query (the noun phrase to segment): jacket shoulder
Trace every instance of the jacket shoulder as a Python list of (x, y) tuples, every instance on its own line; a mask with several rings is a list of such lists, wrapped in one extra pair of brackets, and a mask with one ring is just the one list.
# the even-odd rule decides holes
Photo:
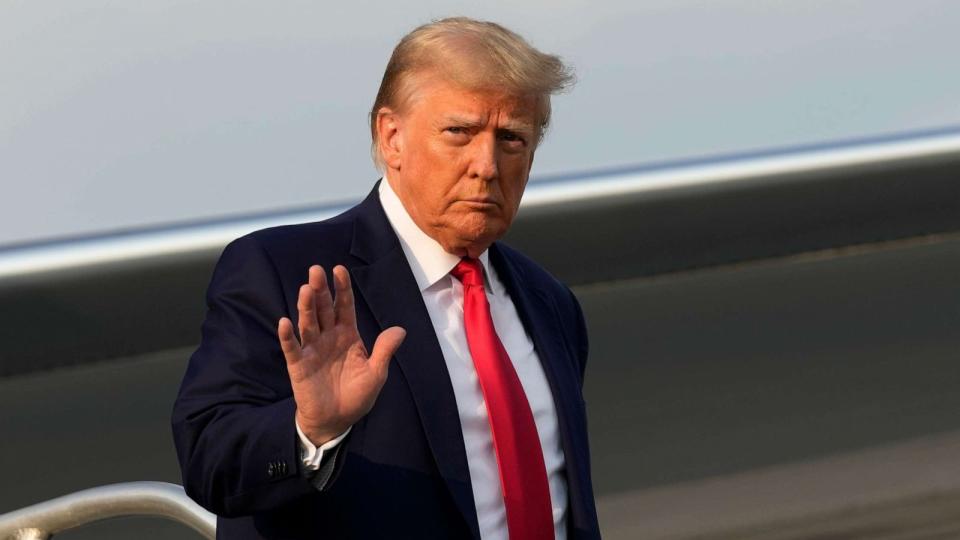
[(280, 255), (291, 252), (301, 251), (307, 248), (338, 252), (348, 251), (352, 237), (353, 223), (351, 216), (353, 208), (337, 216), (321, 221), (275, 226), (254, 231), (235, 240), (235, 242), (252, 241), (260, 245), (271, 255)]
[(344, 263), (343, 257), (350, 252), (355, 221), (358, 215), (358, 207), (355, 206), (338, 215), (324, 220), (276, 226), (256, 230), (233, 240), (225, 248), (222, 257), (233, 252), (247, 253), (252, 250), (259, 251), (276, 264), (295, 264), (302, 259), (305, 263), (327, 265)]
[(564, 302), (573, 294), (567, 286), (539, 264), (525, 254), (499, 241), (497, 247), (505, 259), (509, 260), (526, 280), (530, 283), (535, 284), (548, 293), (558, 301)]

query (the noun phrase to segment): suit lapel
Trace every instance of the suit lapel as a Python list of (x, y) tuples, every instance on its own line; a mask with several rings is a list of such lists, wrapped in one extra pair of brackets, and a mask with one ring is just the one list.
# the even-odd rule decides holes
[(370, 264), (355, 267), (350, 271), (356, 288), (372, 312), (381, 330), (395, 325), (403, 327), (408, 335), (394, 357), (394, 365), (400, 369), (411, 390), (428, 443), (440, 472), (456, 504), (472, 530), (474, 538), (479, 539), (479, 530), (462, 432), (455, 397), (441, 349), (420, 292), (400, 244), (379, 202), (377, 187), (361, 205), (361, 211), (355, 224), (351, 253)]
[(534, 281), (525, 276), (521, 268), (510, 260), (496, 242), (490, 249), (491, 261), (515, 306), (525, 329), (531, 337), (549, 383), (557, 413), (561, 442), (565, 457), (570, 503), (571, 539), (577, 529), (589, 526), (591, 510), (594, 506), (591, 483), (589, 479), (589, 458), (586, 427), (581, 418), (585, 418), (584, 407), (580, 398), (579, 378), (571, 353), (560, 339), (561, 325), (551, 298)]

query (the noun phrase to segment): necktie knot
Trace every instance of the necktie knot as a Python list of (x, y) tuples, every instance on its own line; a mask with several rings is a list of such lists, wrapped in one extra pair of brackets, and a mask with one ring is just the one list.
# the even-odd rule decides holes
[(474, 258), (464, 257), (454, 268), (450, 273), (465, 286), (483, 286), (483, 277), (481, 264), (479, 260)]

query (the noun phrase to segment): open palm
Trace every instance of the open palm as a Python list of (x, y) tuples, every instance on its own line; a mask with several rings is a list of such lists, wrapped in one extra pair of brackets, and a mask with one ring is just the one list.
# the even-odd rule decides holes
[(315, 264), (309, 268), (308, 281), (299, 290), (297, 306), (300, 341), (295, 337), (291, 320), (285, 317), (278, 322), (278, 337), (285, 357), (297, 407), (296, 420), (302, 431), (314, 444), (319, 445), (335, 438), (370, 410), (387, 378), (389, 361), (405, 337), (405, 330), (399, 327), (387, 328), (378, 337), (369, 355), (357, 330), (355, 306), (350, 277), (346, 268), (338, 265), (333, 270), (336, 298), (331, 297), (324, 269)]

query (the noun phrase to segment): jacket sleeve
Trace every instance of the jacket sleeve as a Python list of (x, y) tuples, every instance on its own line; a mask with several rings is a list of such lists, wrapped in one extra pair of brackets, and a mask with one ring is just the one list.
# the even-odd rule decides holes
[(267, 253), (255, 238), (248, 236), (237, 240), (226, 247), (216, 267), (207, 292), (207, 312), (202, 328), (201, 343), (190, 359), (173, 411), (172, 426), (184, 487), (188, 495), (204, 507), (219, 515), (230, 517), (274, 509), (317, 490), (300, 471), (299, 447), (295, 424), (295, 404), (276, 330), (279, 319), (290, 314), (278, 274)]

